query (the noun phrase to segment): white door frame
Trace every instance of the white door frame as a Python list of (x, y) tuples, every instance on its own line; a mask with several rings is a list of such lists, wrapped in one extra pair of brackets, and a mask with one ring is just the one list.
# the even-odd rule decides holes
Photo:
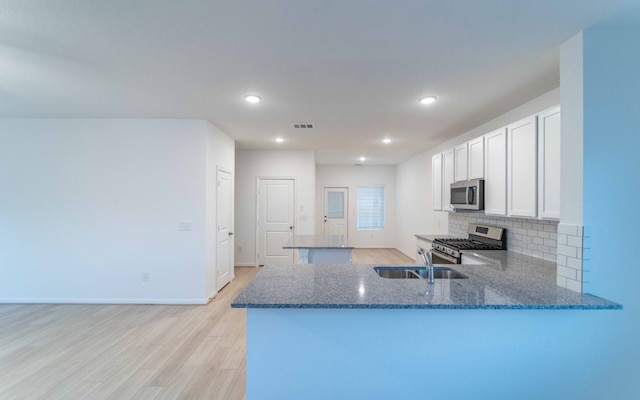
[(325, 189), (345, 189), (347, 194), (345, 201), (345, 207), (344, 211), (345, 213), (346, 225), (345, 238), (348, 238), (349, 234), (349, 203), (350, 189), (348, 186), (340, 185), (321, 185), (322, 192), (321, 211), (322, 230), (322, 234), (325, 235), (325, 228), (324, 217), (326, 209), (325, 210), (326, 204), (326, 198)]
[(296, 177), (288, 176), (256, 176), (255, 217), (255, 255), (254, 253), (255, 266), (258, 267), (259, 265), (259, 256), (258, 258), (259, 247), (259, 194), (260, 182), (263, 180), (293, 180), (294, 186), (294, 206), (293, 227), (292, 234), (295, 234), (296, 228), (296, 223), (298, 216), (296, 205), (298, 204), (298, 198), (296, 189), (297, 185)]
[(233, 199), (234, 189), (234, 179), (233, 172), (229, 169), (217, 165), (216, 172), (216, 223), (215, 227), (216, 235), (216, 261), (215, 282), (216, 292), (219, 292), (221, 288), (218, 287), (218, 279), (220, 271), (218, 267), (218, 255), (220, 238), (219, 235), (219, 228), (220, 217), (218, 212), (219, 208), (219, 191), (217, 183), (219, 180), (220, 172), (228, 173), (230, 177), (230, 193), (232, 197), (230, 203), (230, 227), (229, 227), (231, 235), (229, 235), (230, 247), (230, 272), (229, 270), (230, 277), (229, 282), (236, 278), (235, 277), (233, 261), (234, 255), (234, 245), (235, 241), (233, 236), (234, 224), (234, 203)]

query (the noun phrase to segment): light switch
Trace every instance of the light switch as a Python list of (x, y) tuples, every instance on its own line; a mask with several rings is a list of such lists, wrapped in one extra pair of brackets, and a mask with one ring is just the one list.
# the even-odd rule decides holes
[(308, 221), (308, 216), (306, 215), (299, 215), (299, 221), (303, 222), (304, 221)]
[(192, 231), (192, 223), (188, 222), (183, 222), (179, 223), (179, 231)]

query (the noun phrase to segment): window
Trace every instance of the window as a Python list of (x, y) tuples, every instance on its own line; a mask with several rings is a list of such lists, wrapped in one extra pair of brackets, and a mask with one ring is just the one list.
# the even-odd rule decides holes
[(357, 230), (380, 230), (384, 229), (384, 187), (380, 186), (374, 186), (372, 187), (358, 187), (357, 192)]

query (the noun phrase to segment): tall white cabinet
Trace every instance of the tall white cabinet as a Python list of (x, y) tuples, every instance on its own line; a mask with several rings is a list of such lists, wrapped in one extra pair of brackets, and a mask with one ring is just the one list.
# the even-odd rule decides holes
[(442, 201), (442, 190), (443, 186), (442, 181), (442, 154), (440, 153), (432, 156), (432, 200), (433, 210), (441, 211), (443, 206)]
[(560, 144), (561, 131), (560, 118), (560, 107), (550, 109), (538, 114), (538, 217), (548, 219), (560, 219)]
[(505, 216), (507, 211), (506, 203), (507, 197), (507, 136), (505, 127), (484, 135), (485, 149), (485, 213), (491, 215)]
[(464, 143), (459, 145), (454, 148), (455, 170), (455, 182), (466, 181), (468, 178), (468, 143)]
[(468, 142), (468, 179), (480, 179), (484, 178), (484, 136), (481, 136)]
[(443, 198), (442, 211), (454, 211), (451, 207), (451, 193), (450, 188), (451, 184), (455, 182), (454, 174), (455, 168), (455, 161), (454, 152), (452, 149), (442, 153), (443, 161), (442, 188)]
[(536, 217), (537, 211), (537, 136), (536, 117), (532, 116), (507, 126), (507, 211), (509, 216), (520, 217)]

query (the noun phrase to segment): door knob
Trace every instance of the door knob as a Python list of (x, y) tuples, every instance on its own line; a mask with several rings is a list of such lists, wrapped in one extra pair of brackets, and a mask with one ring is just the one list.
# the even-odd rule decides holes
[(233, 232), (229, 232), (228, 234), (229, 236), (233, 236), (234, 233)]
[(290, 226), (289, 229), (291, 230), (295, 227), (292, 226)]

